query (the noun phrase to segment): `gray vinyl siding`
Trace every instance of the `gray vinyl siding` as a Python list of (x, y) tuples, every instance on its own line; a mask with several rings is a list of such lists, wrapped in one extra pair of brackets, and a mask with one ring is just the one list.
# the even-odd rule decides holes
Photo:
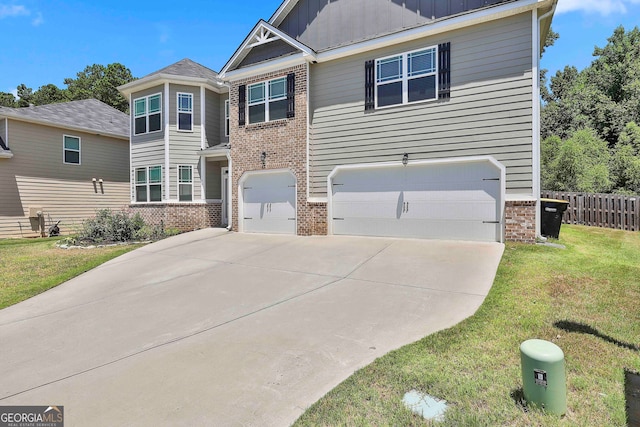
[[(531, 14), (527, 13), (513, 17), (438, 36), (322, 64), (312, 65), (310, 82), (311, 116), (310, 165), (310, 197), (326, 197), (327, 176), (336, 165), (401, 160), (403, 153), (408, 153), (410, 160), (491, 155), (507, 167), (507, 192), (513, 194), (532, 194), (532, 81)], [(451, 41), (451, 99), (364, 112), (364, 61)]]
[(222, 199), (221, 184), (222, 177), (221, 174), (221, 168), (226, 166), (226, 162), (216, 161), (207, 161), (206, 166), (206, 199)]
[[(198, 87), (170, 84), (170, 93), (169, 104), (170, 108), (169, 133), (170, 146), (169, 159), (170, 163), (169, 170), (170, 185), (169, 194), (169, 200), (178, 201), (178, 165), (193, 166), (193, 201), (201, 200), (201, 172), (199, 168), (200, 157), (197, 152), (202, 149), (201, 132), (201, 115), (200, 107), (201, 103), (200, 88)], [(191, 132), (177, 130), (177, 92), (186, 93), (193, 93), (194, 126)]]
[(342, 1), (320, 0), (300, 0), (278, 27), (285, 32), (317, 51), (361, 41), (424, 24), (462, 13), (512, 0), (407, 0), (403, 1), (391, 0), (362, 0)]
[[(154, 141), (159, 139), (163, 139), (164, 132), (165, 112), (164, 85), (160, 85), (155, 87), (134, 93), (131, 96), (131, 103), (130, 107), (131, 111), (130, 115), (131, 119), (130, 125), (131, 139), (132, 143), (138, 143)], [(161, 99), (162, 110), (161, 123), (162, 123), (160, 131), (138, 135), (134, 135), (135, 130), (134, 115), (133, 111), (134, 107), (134, 101), (139, 98), (151, 95), (159, 94), (158, 93), (162, 94)]]
[(229, 136), (225, 135), (225, 101), (229, 99), (228, 94), (220, 95), (218, 107), (219, 115), (219, 119), (218, 121), (219, 127), (220, 143), (229, 143)]
[(224, 142), (228, 142), (228, 138), (224, 136), (224, 100), (229, 98), (227, 94), (220, 95), (210, 90), (206, 90), (206, 128), (207, 146), (211, 147), (220, 144)]
[[(0, 237), (14, 237), (39, 235), (31, 229), (32, 222), (29, 217), (29, 207), (42, 208), (47, 222), (62, 220), (60, 226), (63, 232), (69, 232), (81, 224), (82, 220), (94, 216), (96, 210), (105, 208), (120, 209), (129, 204), (129, 141), (12, 120), (9, 124), (11, 150), (14, 155), (12, 159), (0, 159), (0, 229)], [(63, 134), (81, 138), (81, 165), (63, 165)]]
[(291, 54), (298, 52), (298, 50), (289, 44), (281, 40), (277, 40), (272, 42), (257, 46), (251, 49), (249, 53), (242, 61), (237, 68), (240, 68), (251, 65), (268, 60)]

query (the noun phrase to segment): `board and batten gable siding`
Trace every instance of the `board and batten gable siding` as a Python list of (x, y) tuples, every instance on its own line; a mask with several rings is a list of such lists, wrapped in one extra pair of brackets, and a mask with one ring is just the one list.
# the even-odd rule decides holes
[[(10, 159), (0, 159), (0, 228), (0, 237), (34, 236), (28, 216), (30, 207), (42, 208), (46, 219), (61, 220), (61, 227), (65, 232), (81, 224), (82, 220), (94, 216), (97, 209), (121, 209), (129, 203), (129, 149), (127, 140), (114, 138), (19, 121), (9, 119), (10, 148), (14, 156)], [(81, 137), (81, 165), (75, 165), (63, 163), (63, 135)], [(20, 224), (23, 229), (21, 235)]]
[[(404, 152), (412, 160), (491, 155), (507, 167), (507, 194), (531, 194), (533, 186), (532, 151), (532, 43), (531, 12), (512, 17), (343, 59), (311, 66), (310, 191), (310, 197), (326, 197), (328, 175), (337, 165), (378, 162), (401, 161)], [(365, 61), (434, 45), (451, 41), (451, 99), (388, 108), (364, 112), (365, 85)]]
[[(169, 200), (178, 201), (178, 165), (193, 166), (193, 200), (200, 200), (201, 196), (201, 172), (199, 167), (200, 157), (197, 152), (201, 150), (201, 104), (200, 87), (170, 84), (169, 89), (170, 94), (169, 101), (170, 112), (169, 129), (169, 180), (170, 184), (169, 195)], [(193, 131), (177, 131), (177, 93), (189, 93), (193, 94)]]
[(299, 52), (298, 49), (292, 46), (288, 43), (282, 40), (278, 40), (253, 47), (246, 57), (242, 61), (237, 68), (241, 68), (261, 62)]
[(317, 51), (365, 40), (425, 24), (440, 19), (512, 0), (352, 0), (348, 1), (322, 0), (300, 0), (278, 27), (301, 42)]

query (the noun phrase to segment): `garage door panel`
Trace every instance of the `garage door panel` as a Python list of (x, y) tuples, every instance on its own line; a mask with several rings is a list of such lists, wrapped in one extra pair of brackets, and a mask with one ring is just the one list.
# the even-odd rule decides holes
[(502, 201), (501, 170), (489, 161), (455, 162), (443, 164), (423, 164), (346, 168), (335, 173), (332, 182), (340, 184), (332, 186), (332, 222), (334, 234), (348, 234), (377, 236), (497, 241), (501, 238), (500, 208)]
[(296, 234), (296, 196), (295, 179), (290, 172), (278, 172), (256, 173), (247, 177), (243, 184), (243, 230), (247, 232), (285, 234)]

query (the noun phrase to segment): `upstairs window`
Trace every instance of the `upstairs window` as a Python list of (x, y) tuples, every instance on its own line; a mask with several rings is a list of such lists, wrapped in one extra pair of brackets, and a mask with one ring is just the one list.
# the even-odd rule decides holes
[(156, 94), (141, 98), (139, 98), (134, 100), (134, 135), (138, 135), (143, 134), (160, 131), (162, 127), (161, 115), (162, 111), (161, 94)]
[(79, 137), (76, 137), (64, 135), (63, 138), (63, 164), (73, 164), (80, 165), (81, 161), (81, 152), (80, 148), (81, 141)]
[(135, 168), (135, 202), (158, 202), (162, 201), (162, 166), (150, 166), (152, 167)]
[(396, 105), (405, 104), (438, 99), (438, 48), (434, 46), (429, 48), (378, 59), (375, 62), (375, 74), (376, 108)]
[(283, 77), (265, 82), (256, 83), (248, 86), (248, 95), (249, 123), (254, 123), (267, 122), (287, 118), (287, 78)]
[(193, 94), (187, 93), (178, 93), (177, 98), (178, 130), (183, 131), (193, 131)]
[(179, 201), (193, 201), (193, 166), (178, 166), (178, 185)]

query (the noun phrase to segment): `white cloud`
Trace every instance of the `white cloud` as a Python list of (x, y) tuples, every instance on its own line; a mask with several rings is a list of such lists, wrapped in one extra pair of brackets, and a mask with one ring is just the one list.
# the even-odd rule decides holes
[(37, 16), (32, 20), (32, 25), (36, 27), (41, 25), (44, 21), (43, 16), (41, 12), (39, 12), (35, 15)]
[(640, 0), (559, 0), (557, 8), (557, 14), (575, 11), (583, 11), (583, 12), (599, 14), (603, 16), (619, 13), (623, 14), (627, 12), (627, 6), (631, 4), (640, 4)]
[(0, 4), (0, 19), (7, 17), (12, 17), (29, 15), (30, 11), (26, 7), (22, 5), (12, 5)]
[(8, 92), (13, 94), (15, 98), (18, 98), (18, 93), (17, 88), (13, 88), (15, 89), (8, 90), (10, 91)]

